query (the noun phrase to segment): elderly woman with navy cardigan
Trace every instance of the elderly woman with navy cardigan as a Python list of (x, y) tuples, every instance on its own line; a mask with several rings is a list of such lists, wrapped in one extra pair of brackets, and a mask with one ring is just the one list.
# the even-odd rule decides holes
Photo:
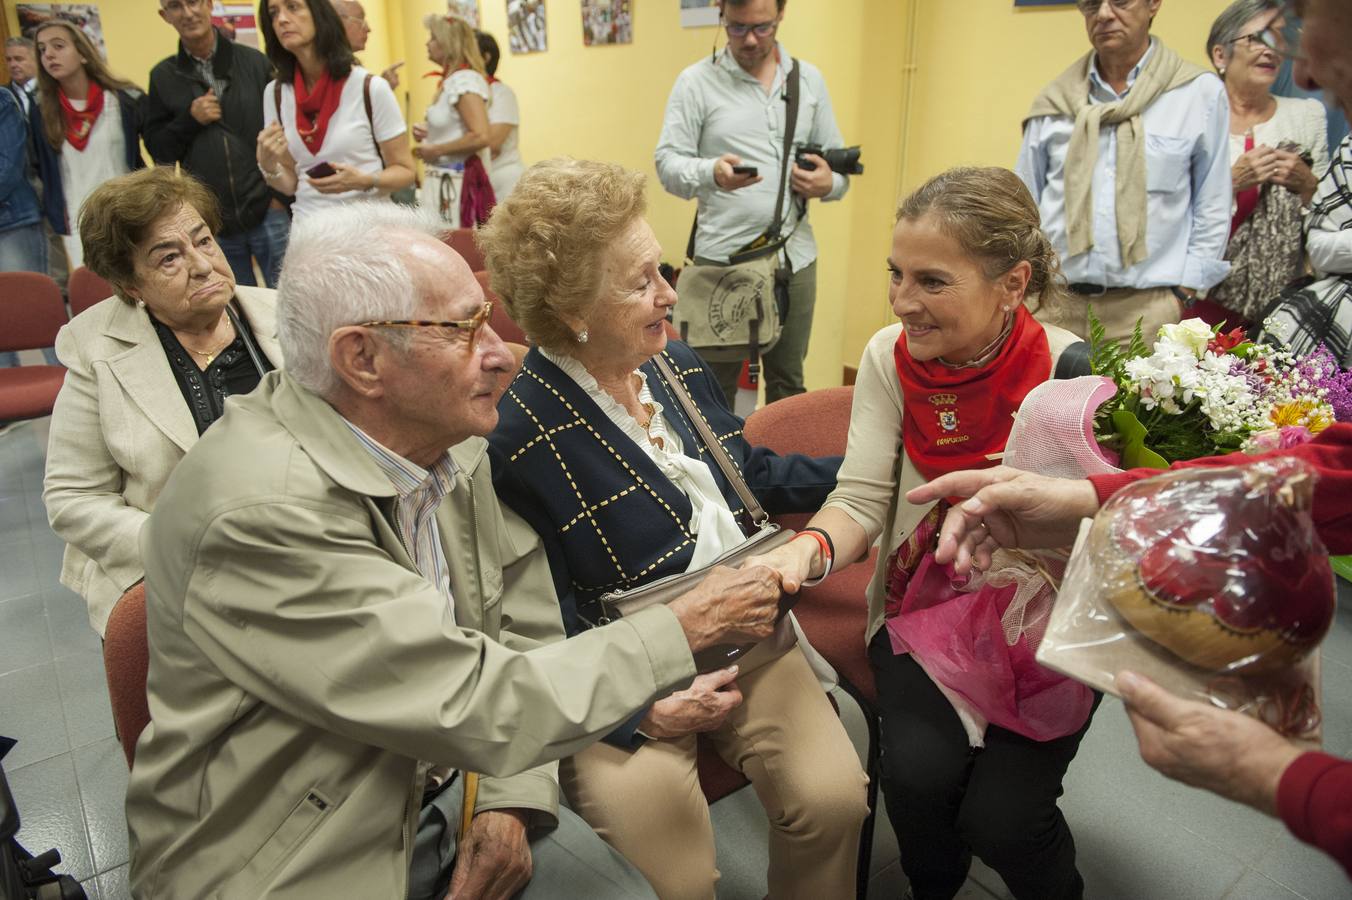
[[(645, 217), (644, 178), (615, 165), (556, 158), (531, 167), (479, 235), (493, 286), (534, 345), (499, 407), (500, 424), (490, 439), (499, 497), (533, 525), (546, 545), (566, 628), (573, 635), (601, 617), (597, 600), (604, 591), (636, 587), (662, 577), (698, 568), (747, 539), (737, 519), (742, 507), (652, 359), (662, 354), (762, 503), (771, 513), (811, 509), (831, 491), (840, 460), (778, 455), (744, 441), (741, 422), (726, 408), (717, 382), (693, 350), (666, 337), (665, 319), (677, 296), (658, 271), (661, 249)], [(698, 677), (691, 688), (659, 701), (604, 740), (561, 764), (561, 782), (571, 807), (641, 871), (662, 898), (713, 898), (717, 876), (712, 829), (696, 773), (696, 733), (706, 732), (720, 755), (750, 778), (770, 820), (769, 894), (777, 898), (851, 895), (858, 838), (866, 811), (865, 780), (856, 755), (821, 688), (790, 617), (777, 633), (731, 668)]]

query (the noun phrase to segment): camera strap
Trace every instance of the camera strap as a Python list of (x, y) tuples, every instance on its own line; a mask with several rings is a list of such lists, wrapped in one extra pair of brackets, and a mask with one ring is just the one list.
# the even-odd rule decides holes
[[(769, 228), (748, 245), (730, 256), (729, 263), (734, 264), (762, 257), (778, 251), (787, 242), (789, 235), (780, 236), (783, 220), (785, 191), (795, 135), (800, 96), (800, 70), (799, 61), (795, 58), (786, 82), (786, 110), (780, 180), (773, 222)], [(695, 242), (698, 219), (698, 211), (692, 224), (686, 250), (686, 259), (692, 262), (695, 258)]]

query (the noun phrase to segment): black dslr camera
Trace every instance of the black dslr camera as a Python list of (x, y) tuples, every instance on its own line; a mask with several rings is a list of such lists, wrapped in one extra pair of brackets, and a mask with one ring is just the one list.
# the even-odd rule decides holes
[(859, 162), (861, 147), (857, 145), (849, 148), (841, 148), (823, 149), (820, 145), (810, 144), (799, 144), (796, 151), (795, 162), (801, 168), (814, 171), (816, 164), (811, 160), (806, 158), (806, 154), (814, 154), (824, 158), (831, 171), (844, 175), (861, 175), (864, 171), (863, 165)]

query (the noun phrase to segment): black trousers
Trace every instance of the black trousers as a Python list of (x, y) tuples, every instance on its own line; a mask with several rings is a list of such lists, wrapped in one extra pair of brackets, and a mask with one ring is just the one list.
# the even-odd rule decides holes
[[(953, 707), (910, 655), (894, 655), (885, 629), (878, 632), (868, 650), (875, 677), (882, 725), (881, 787), (900, 848), (901, 865), (911, 883), (915, 900), (951, 900), (964, 885), (973, 853), (999, 874), (1018, 900), (1080, 900), (1084, 883), (1075, 865), (1073, 837), (1057, 805), (1064, 775), (1090, 723), (1072, 735), (1040, 743), (991, 724), (986, 731), (984, 749), (973, 749)], [(1103, 697), (1096, 693), (1094, 711)]]

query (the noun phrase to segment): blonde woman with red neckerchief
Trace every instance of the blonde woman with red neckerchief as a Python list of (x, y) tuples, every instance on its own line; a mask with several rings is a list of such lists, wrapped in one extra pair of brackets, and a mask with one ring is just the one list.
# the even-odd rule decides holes
[(485, 222), (496, 200), (488, 177), (490, 133), (487, 109), (492, 97), (475, 32), (467, 22), (455, 16), (428, 15), (423, 21), (430, 34), (426, 47), (429, 60), (440, 66), (438, 87), (424, 121), (413, 126), (413, 134), (418, 143), (413, 154), (423, 160), (425, 179), (420, 192), (420, 203), (456, 227), (473, 227)]
[(357, 65), (340, 17), (328, 0), (260, 0), (258, 18), (268, 57), (277, 70), (277, 78), (264, 89), (264, 130), (258, 135), (256, 161), (270, 188), (296, 198), (291, 211), (295, 218), (348, 200), (388, 195), (413, 183), (414, 165), (406, 137), (406, 126), (395, 95), (386, 81)]
[(39, 26), (34, 36), (39, 62), (39, 117), (34, 116), (35, 146), (39, 174), (44, 186), (43, 197), (44, 212), (54, 231), (61, 235), (71, 272), (84, 263), (79, 235), (74, 232), (81, 205), (92, 191), (107, 180), (145, 166), (140, 150), (138, 102), (143, 94), (134, 85), (112, 73), (87, 35), (74, 23), (57, 17)]

